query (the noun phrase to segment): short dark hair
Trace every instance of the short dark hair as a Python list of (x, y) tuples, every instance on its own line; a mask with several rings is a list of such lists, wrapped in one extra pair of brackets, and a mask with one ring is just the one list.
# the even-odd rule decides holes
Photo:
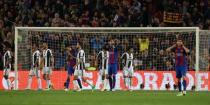
[(126, 49), (129, 50), (133, 49), (133, 46), (130, 46)]
[(107, 44), (103, 46), (102, 49), (103, 50), (108, 50), (108, 45)]
[(33, 44), (35, 45), (35, 47), (39, 48), (39, 44), (37, 43)]
[(12, 48), (11, 44), (9, 42), (5, 41), (4, 44), (6, 48)]

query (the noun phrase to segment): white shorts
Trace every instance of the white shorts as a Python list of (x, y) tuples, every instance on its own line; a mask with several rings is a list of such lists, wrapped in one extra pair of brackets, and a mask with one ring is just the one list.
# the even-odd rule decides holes
[(52, 72), (52, 68), (50, 67), (44, 67), (43, 70), (43, 74), (51, 74)]
[(9, 76), (9, 74), (11, 70), (11, 68), (6, 68), (5, 70), (4, 68), (3, 75), (5, 76)]
[(104, 69), (101, 69), (99, 72), (100, 75), (105, 75), (103, 74), (107, 75), (108, 74), (108, 70)]
[(36, 69), (38, 68), (33, 68), (29, 71), (29, 75), (32, 76), (36, 76), (38, 79), (40, 76), (40, 70)]
[(74, 73), (74, 77), (75, 76), (85, 77), (85, 72), (86, 74), (85, 70), (81, 70), (75, 69)]
[(124, 67), (123, 70), (123, 75), (126, 76), (133, 76), (134, 72), (133, 67), (127, 68), (128, 67)]

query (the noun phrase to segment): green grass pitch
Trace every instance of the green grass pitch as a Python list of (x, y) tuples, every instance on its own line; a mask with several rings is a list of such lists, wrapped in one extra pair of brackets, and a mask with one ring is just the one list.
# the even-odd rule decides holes
[(176, 96), (177, 92), (173, 91), (131, 91), (133, 92), (125, 91), (106, 92), (96, 91), (87, 91), (75, 92), (71, 91), (67, 92), (63, 91), (2, 91), (1, 89), (0, 94), (0, 105), (210, 105), (210, 92), (187, 92), (189, 93), (185, 96), (179, 97)]

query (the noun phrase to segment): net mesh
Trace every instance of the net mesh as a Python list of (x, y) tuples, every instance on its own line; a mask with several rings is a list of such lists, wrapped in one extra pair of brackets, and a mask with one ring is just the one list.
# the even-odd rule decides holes
[[(195, 58), (196, 30), (192, 28), (193, 29), (181, 29), (183, 28), (175, 29), (127, 29), (80, 29), (46, 29), (22, 29), (18, 30), (18, 55), (17, 61), (18, 71), (23, 71), (27, 72), (30, 68), (31, 64), (32, 46), (33, 44), (37, 44), (41, 47), (44, 42), (48, 43), (49, 48), (53, 51), (54, 58), (55, 60), (54, 71), (66, 71), (66, 57), (67, 59), (66, 47), (70, 46), (75, 49), (76, 44), (80, 43), (86, 54), (86, 67), (95, 67), (95, 63), (97, 54), (105, 44), (110, 44), (110, 40), (114, 40), (114, 44), (118, 46), (119, 56), (126, 51), (128, 47), (134, 47), (134, 60), (135, 70), (139, 70), (168, 71), (173, 71), (175, 62), (175, 55), (173, 52), (167, 53), (166, 49), (176, 43), (176, 40), (181, 38), (185, 46), (190, 49), (190, 53), (187, 57), (189, 70), (195, 70)], [(206, 34), (200, 37), (200, 49), (209, 48), (209, 35)], [(67, 76), (62, 74), (52, 74), (52, 78), (56, 79), (59, 83), (54, 86), (59, 89), (63, 88), (64, 79), (58, 78), (61, 76)], [(24, 79), (28, 78), (22, 74), (19, 74), (19, 79)], [(120, 59), (118, 60), (120, 70), (122, 67)], [(202, 54), (206, 50), (200, 50)], [(203, 66), (199, 65), (203, 70)], [(207, 67), (206, 64), (204, 67)]]
[(199, 50), (200, 48), (199, 53), (200, 51), (199, 56), (199, 63), (200, 61), (199, 66), (200, 70), (210, 70), (210, 31), (200, 31), (199, 36), (200, 43), (199, 44)]

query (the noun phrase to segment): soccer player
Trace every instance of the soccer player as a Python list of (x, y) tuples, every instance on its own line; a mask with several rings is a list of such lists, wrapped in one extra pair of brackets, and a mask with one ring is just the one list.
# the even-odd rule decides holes
[(51, 76), (53, 66), (54, 64), (54, 60), (52, 52), (48, 47), (47, 43), (44, 43), (43, 46), (43, 59), (42, 60), (44, 64), (43, 71), (43, 77), (45, 81), (46, 79), (47, 87), (46, 85), (46, 90), (51, 90), (49, 89), (53, 88), (53, 86), (50, 79), (50, 74)]
[[(67, 72), (68, 74), (67, 79), (65, 83), (65, 89), (63, 90), (68, 91), (70, 82), (70, 77), (73, 76), (74, 72), (74, 67), (76, 64), (76, 51), (72, 48), (70, 47), (71, 46), (67, 47)], [(82, 88), (81, 82), (80, 79), (77, 79), (77, 81), (79, 85), (80, 88)]]
[(131, 46), (128, 50), (128, 52), (123, 53), (121, 57), (122, 60), (123, 58), (123, 67), (124, 65), (123, 69), (123, 73), (124, 81), (126, 88), (128, 88), (131, 92), (132, 90), (132, 80), (134, 71), (133, 68), (134, 70), (133, 63), (133, 57), (134, 59), (133, 54), (133, 49)]
[(110, 91), (115, 91), (116, 77), (118, 66), (117, 68), (118, 64), (118, 53), (117, 44), (115, 42), (117, 41), (112, 39), (109, 41), (110, 50), (109, 48), (109, 60), (108, 73), (109, 77)]
[(6, 45), (5, 43), (5, 45), (6, 49), (5, 47), (6, 52), (5, 52), (3, 57), (4, 61), (3, 65), (4, 67), (3, 76), (5, 79), (7, 83), (8, 89), (9, 91), (11, 89), (9, 77), (9, 75), (11, 68), (12, 58), (11, 53), (11, 49), (10, 45)]
[(97, 56), (98, 62), (100, 59), (99, 66), (100, 74), (102, 79), (103, 89), (102, 87), (101, 91), (105, 91), (108, 80), (108, 66), (109, 54), (108, 50), (106, 46), (105, 46), (101, 49), (103, 50), (99, 52)]
[(28, 84), (26, 89), (31, 89), (32, 77), (35, 76), (36, 76), (36, 77), (38, 81), (38, 90), (41, 90), (42, 88), (40, 74), (40, 70), (41, 56), (40, 58), (41, 55), (39, 49), (39, 45), (38, 44), (34, 44), (32, 50), (33, 54), (32, 55), (32, 63), (31, 68), (29, 72)]
[[(188, 68), (187, 59), (187, 54), (189, 53), (189, 49), (185, 47), (181, 39), (178, 39), (176, 43), (177, 44), (175, 44), (172, 46), (166, 49), (166, 51), (171, 52), (169, 51), (173, 51), (175, 54), (175, 63), (176, 77), (178, 80), (178, 84), (179, 94), (178, 92), (177, 96), (181, 96), (186, 95), (186, 73)], [(183, 89), (182, 91), (182, 87), (183, 85)]]
[[(78, 42), (76, 47), (78, 51), (76, 61), (76, 65), (74, 74), (74, 78), (73, 85), (74, 83), (74, 88), (75, 90), (77, 86), (78, 87), (77, 81), (80, 77), (84, 83), (85, 82), (91, 86), (93, 90), (94, 88), (95, 90), (95, 86), (92, 84), (87, 80), (86, 81), (85, 74), (85, 53), (83, 49), (82, 49), (80, 44)], [(78, 88), (78, 91), (81, 91), (82, 88)]]

